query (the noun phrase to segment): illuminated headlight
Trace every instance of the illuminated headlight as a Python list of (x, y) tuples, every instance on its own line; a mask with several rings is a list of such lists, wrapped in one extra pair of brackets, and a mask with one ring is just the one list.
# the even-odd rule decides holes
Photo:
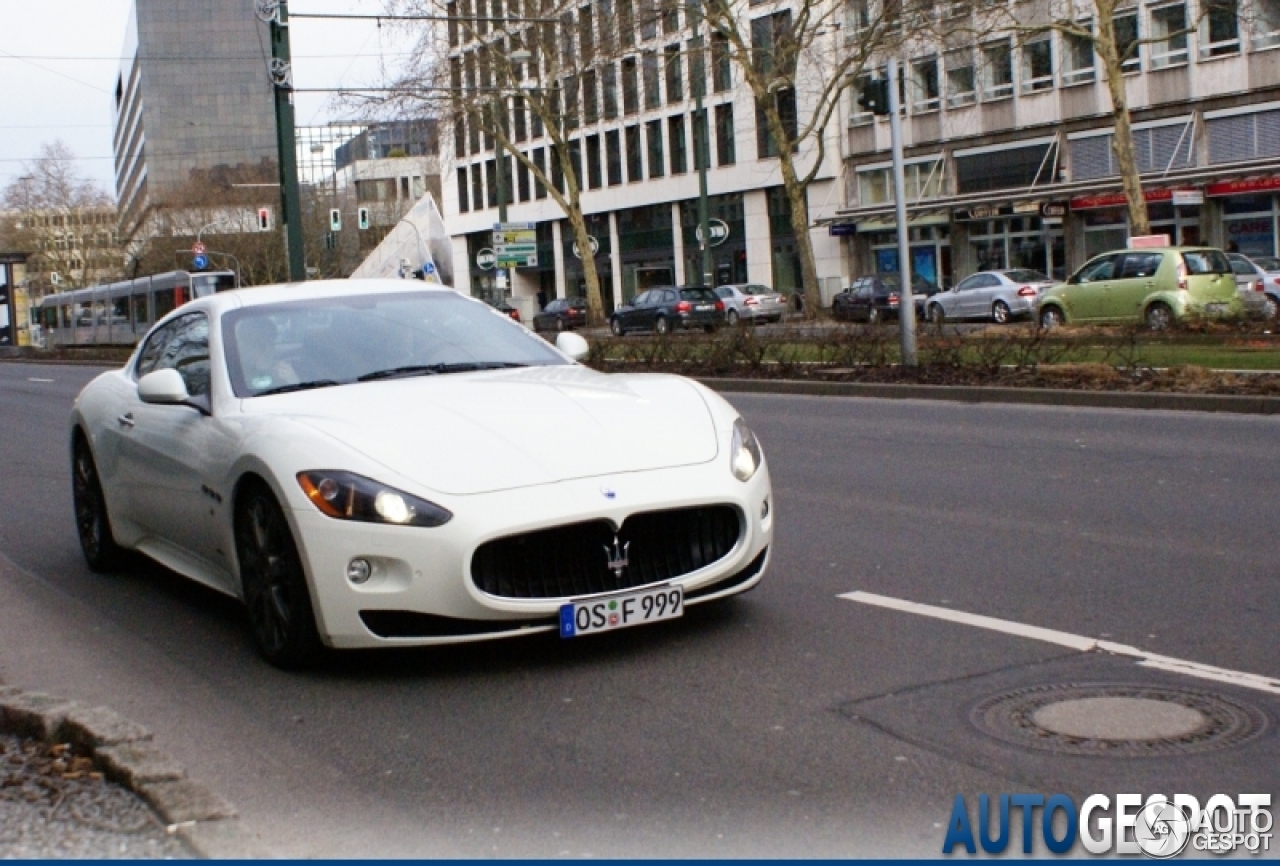
[(316, 507), (329, 517), (363, 522), (432, 527), (443, 525), (452, 518), (451, 512), (430, 502), (356, 474), (339, 471), (316, 470), (299, 473), (297, 478), (303, 490)]
[(731, 464), (731, 469), (735, 477), (744, 482), (753, 477), (763, 460), (761, 451), (758, 441), (742, 419), (738, 418), (734, 423), (730, 452)]

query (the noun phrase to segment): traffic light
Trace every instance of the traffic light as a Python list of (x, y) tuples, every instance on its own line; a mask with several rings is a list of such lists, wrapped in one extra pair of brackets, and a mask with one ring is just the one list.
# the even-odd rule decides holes
[(889, 101), (889, 82), (887, 78), (879, 79), (871, 78), (861, 89), (857, 102), (860, 107), (873, 114), (881, 116), (886, 116), (890, 114)]
[(370, 228), (370, 211), (368, 207), (360, 207), (358, 210), (358, 230), (366, 230)]
[(271, 229), (271, 208), (263, 207), (257, 210), (258, 228), (261, 231), (267, 231)]
[(340, 209), (334, 208), (329, 211), (330, 232), (336, 232), (341, 231), (342, 225), (342, 218)]

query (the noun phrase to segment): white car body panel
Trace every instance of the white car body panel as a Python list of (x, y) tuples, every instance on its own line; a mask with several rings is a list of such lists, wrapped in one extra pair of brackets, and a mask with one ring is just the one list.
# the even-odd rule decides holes
[[(236, 485), (252, 474), (268, 483), (289, 521), (311, 592), (322, 642), (337, 647), (448, 643), (548, 630), (565, 598), (501, 598), (483, 593), (470, 579), (471, 555), (490, 539), (587, 520), (607, 519), (617, 528), (632, 514), (701, 505), (728, 505), (741, 522), (737, 544), (718, 561), (669, 580), (691, 593), (742, 574), (751, 563), (759, 565), (749, 577), (692, 599), (689, 604), (744, 591), (759, 582), (766, 568), (773, 527), (769, 471), (765, 462), (746, 483), (732, 475), (729, 456), (737, 412), (722, 397), (689, 379), (653, 374), (605, 375), (573, 363), (358, 383), (261, 397), (236, 397), (223, 358), (219, 317), (242, 306), (349, 294), (351, 282), (241, 290), (192, 301), (169, 317), (203, 310), (211, 317), (209, 415), (190, 406), (142, 404), (130, 365), (94, 379), (75, 402), (70, 423), (87, 433), (103, 487), (115, 539), (198, 581), (233, 596), (242, 597), (233, 528)], [(399, 526), (330, 518), (317, 509), (296, 480), (298, 472), (335, 469), (360, 475), (447, 508), (453, 518), (439, 527)], [(368, 611), (404, 611), (478, 624), (472, 633), (379, 638), (359, 616)], [(452, 291), (400, 281), (369, 281), (358, 286), (364, 292)], [(360, 586), (346, 580), (347, 564), (357, 555), (373, 563), (374, 577)], [(487, 632), (494, 623), (525, 624), (518, 631)], [(132, 427), (119, 421), (131, 413)]]

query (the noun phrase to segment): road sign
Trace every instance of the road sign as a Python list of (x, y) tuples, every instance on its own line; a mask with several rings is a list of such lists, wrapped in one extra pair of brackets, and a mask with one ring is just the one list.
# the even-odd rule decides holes
[(537, 265), (537, 249), (536, 224), (527, 223), (505, 223), (493, 224), (493, 249), (496, 266), (501, 268), (516, 267), (532, 267)]
[(206, 251), (206, 246), (202, 242), (196, 241), (198, 242), (193, 243), (192, 250), (193, 255), (203, 255)]
[(206, 255), (202, 254), (198, 254), (193, 257), (193, 267), (198, 270), (204, 270), (208, 265), (208, 259)]
[(494, 269), (496, 262), (495, 252), (489, 248), (483, 248), (477, 251), (475, 258), (475, 263), (480, 269), (487, 270)]

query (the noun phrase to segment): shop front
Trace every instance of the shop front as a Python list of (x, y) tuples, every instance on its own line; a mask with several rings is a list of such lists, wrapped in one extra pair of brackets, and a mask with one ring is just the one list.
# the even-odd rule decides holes
[(567, 219), (561, 222), (566, 297), (585, 297), (587, 293), (584, 262), (584, 256), (589, 256), (594, 263), (599, 282), (602, 300), (606, 315), (614, 310), (611, 267), (612, 253), (608, 214), (592, 214), (585, 217), (590, 249), (584, 252), (574, 240), (572, 227)]
[(1208, 185), (1205, 191), (1212, 201), (1220, 205), (1222, 213), (1222, 236), (1225, 247), (1252, 257), (1271, 257), (1280, 255), (1280, 177), (1267, 177), (1215, 183)]
[(980, 271), (1012, 269), (1028, 269), (1044, 273), (1054, 279), (1064, 279), (1067, 271), (1066, 238), (1064, 227), (1065, 206), (1061, 203), (1032, 200), (1002, 205), (975, 206), (953, 212), (956, 244), (964, 234), (964, 253), (960, 265), (961, 277)]
[[(711, 285), (716, 286), (748, 282), (746, 233), (743, 196), (740, 192), (708, 197), (708, 208), (712, 262)], [(684, 251), (686, 282), (692, 284), (707, 283), (707, 278), (702, 274), (703, 266), (698, 226), (698, 200), (680, 202), (681, 227)]]
[(654, 286), (671, 285), (675, 282), (675, 266), (672, 209), (668, 203), (619, 210), (616, 215), (622, 271), (623, 300), (626, 304), (638, 293)]
[[(1083, 236), (1083, 255), (1074, 264), (1079, 266), (1089, 259), (1110, 250), (1121, 249), (1127, 245), (1130, 235), (1127, 200), (1121, 192), (1073, 198), (1070, 203), (1071, 215), (1079, 220)], [(1204, 227), (1204, 192), (1199, 188), (1149, 190), (1145, 192), (1151, 235), (1166, 235), (1174, 245), (1196, 245), (1206, 242)]]

